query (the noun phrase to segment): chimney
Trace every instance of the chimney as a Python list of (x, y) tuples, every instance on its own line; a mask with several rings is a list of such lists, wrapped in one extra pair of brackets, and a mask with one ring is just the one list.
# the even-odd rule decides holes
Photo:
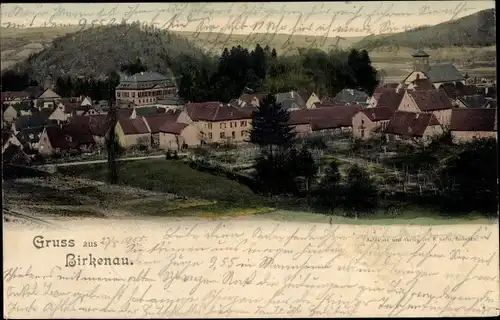
[(294, 96), (294, 91), (293, 90), (289, 93), (291, 93), (291, 97), (293, 100)]

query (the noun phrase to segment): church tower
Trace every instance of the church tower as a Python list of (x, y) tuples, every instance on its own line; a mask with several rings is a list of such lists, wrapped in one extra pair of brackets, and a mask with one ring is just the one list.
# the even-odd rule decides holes
[(413, 54), (412, 53), (413, 61), (413, 70), (419, 72), (424, 72), (426, 75), (430, 68), (429, 63), (429, 54), (428, 54), (422, 50), (418, 50), (418, 51)]

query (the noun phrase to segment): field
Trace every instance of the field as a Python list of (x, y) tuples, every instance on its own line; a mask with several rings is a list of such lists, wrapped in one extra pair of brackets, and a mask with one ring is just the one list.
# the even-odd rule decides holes
[[(175, 32), (192, 41), (207, 51), (219, 53), (222, 48), (240, 45), (247, 48), (253, 48), (258, 43), (275, 47), (279, 54), (295, 53), (298, 47), (314, 47), (324, 50), (328, 50), (336, 46), (345, 49), (362, 39), (362, 37), (345, 38), (345, 40), (338, 40), (335, 36), (324, 39), (318, 36), (311, 36), (276, 34), (254, 34), (250, 36), (233, 34), (229, 36), (209, 32), (197, 34), (190, 32)], [(24, 59), (30, 54), (41, 50), (50, 44), (52, 40), (59, 36), (80, 30), (78, 26), (72, 27), (38, 28), (17, 29), (13, 28), (1, 28), (1, 38), (2, 50), (1, 55), (2, 69), (7, 68)], [(451, 61), (463, 72), (467, 72), (470, 76), (487, 77), (494, 77), (496, 73), (495, 68), (496, 50), (495, 46), (475, 48), (460, 47), (452, 48), (426, 49), (431, 56), (431, 63)], [(411, 52), (415, 49), (406, 47), (390, 46), (370, 49), (370, 56), (376, 69), (384, 69), (387, 73), (386, 81), (400, 81), (408, 74), (412, 67)]]
[[(30, 206), (40, 216), (56, 216), (62, 214), (72, 218), (82, 216), (98, 218), (117, 217), (149, 217), (162, 218), (195, 217), (212, 219), (229, 217), (243, 219), (270, 219), (280, 221), (309, 221), (321, 223), (388, 224), (422, 224), (427, 225), (465, 223), (485, 223), (492, 222), (472, 214), (469, 218), (449, 219), (427, 209), (406, 207), (391, 212), (381, 209), (370, 219), (357, 219), (345, 218), (340, 211), (330, 215), (318, 213), (297, 201), (270, 199), (254, 194), (245, 186), (227, 179), (196, 171), (180, 161), (157, 159), (123, 163), (119, 166), (120, 185), (112, 187), (102, 182), (95, 182), (93, 187), (80, 186), (63, 192), (52, 190), (33, 185), (31, 190), (25, 186), (25, 190), (20, 191), (20, 186), (7, 186), (6, 193), (15, 189), (26, 195), (26, 199), (18, 201), (23, 203), (26, 211), (30, 204), (27, 198), (35, 188), (40, 196), (29, 201), (38, 203)], [(106, 165), (97, 164), (60, 168), (59, 181), (75, 181), (75, 177), (80, 177), (81, 181), (106, 180)], [(10, 199), (9, 203), (16, 202)]]

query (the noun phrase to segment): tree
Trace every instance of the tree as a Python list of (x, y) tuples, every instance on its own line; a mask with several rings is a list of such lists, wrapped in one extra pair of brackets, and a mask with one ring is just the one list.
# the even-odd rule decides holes
[(137, 58), (135, 62), (126, 64), (126, 65), (121, 66), (120, 71), (127, 73), (129, 75), (134, 75), (134, 74), (147, 71), (147, 68), (143, 63), (140, 58)]
[(362, 211), (366, 212), (375, 208), (378, 202), (378, 191), (374, 182), (369, 175), (369, 173), (358, 165), (354, 164), (350, 168), (347, 176), (346, 187), (344, 191), (344, 204), (348, 210), (354, 213), (355, 217), (358, 217), (360, 212)]
[(497, 175), (498, 177), (497, 160), (497, 144), (495, 139), (481, 139), (464, 144), (458, 154), (448, 159), (436, 177), (436, 182), (442, 189), (443, 209), (448, 212), (457, 214), (476, 210), (487, 214), (493, 216), (497, 215), (498, 210)]
[(276, 101), (276, 97), (272, 94), (268, 94), (263, 100), (259, 107), (257, 112), (254, 113), (252, 121), (252, 128), (250, 134), (250, 142), (258, 145), (266, 152), (273, 154), (274, 149), (282, 150), (292, 142), (296, 135), (292, 127), (288, 125), (290, 114), (279, 105)]
[(306, 146), (303, 146), (298, 154), (296, 159), (297, 163), (297, 171), (293, 173), (296, 176), (303, 176), (306, 180), (306, 190), (309, 190), (310, 181), (313, 179), (317, 172), (317, 166), (311, 153)]
[(326, 205), (330, 207), (337, 207), (341, 198), (341, 188), (340, 190), (341, 175), (338, 162), (335, 158), (328, 166), (325, 172), (325, 176), (323, 178), (320, 183), (318, 195), (321, 204)]

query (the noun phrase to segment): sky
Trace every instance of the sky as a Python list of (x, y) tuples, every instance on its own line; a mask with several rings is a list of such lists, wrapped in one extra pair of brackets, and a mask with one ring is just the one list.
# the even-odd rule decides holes
[(66, 25), (88, 26), (92, 24), (116, 24), (124, 20), (128, 22), (138, 21), (142, 24), (179, 31), (202, 32), (209, 31), (238, 34), (261, 33), (276, 33), (327, 36), (354, 37), (375, 34), (398, 32), (424, 25), (433, 25), (472, 14), (478, 11), (495, 7), (494, 1), (386, 1), (348, 2), (283, 2), (261, 3), (249, 2), (227, 3), (74, 3), (55, 3), (1, 4), (1, 27), (36, 27)]

